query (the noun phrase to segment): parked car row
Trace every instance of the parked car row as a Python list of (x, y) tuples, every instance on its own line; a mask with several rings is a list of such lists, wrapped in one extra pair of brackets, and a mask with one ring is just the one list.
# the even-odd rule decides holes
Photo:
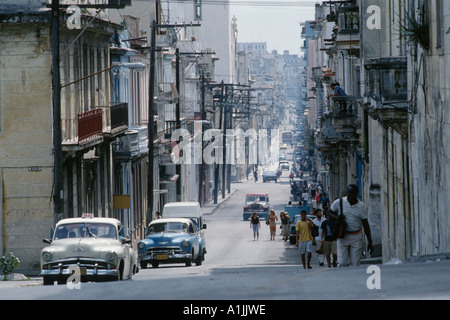
[(138, 242), (137, 251), (131, 247), (131, 240), (126, 238), (123, 231), (123, 225), (118, 219), (93, 217), (93, 214), (85, 214), (79, 218), (62, 219), (56, 225), (50, 239), (42, 240), (49, 245), (41, 250), (41, 274), (45, 286), (55, 283), (66, 283), (69, 277), (78, 276), (80, 281), (92, 281), (132, 279), (133, 275), (139, 271), (139, 267), (146, 268), (149, 263), (155, 268), (164, 263), (183, 263), (190, 267), (194, 263), (200, 266), (205, 259), (206, 249), (204, 234), (205, 225), (199, 204), (195, 202), (182, 202), (165, 205), (163, 213), (164, 219), (158, 219), (151, 222), (146, 230), (146, 237)]

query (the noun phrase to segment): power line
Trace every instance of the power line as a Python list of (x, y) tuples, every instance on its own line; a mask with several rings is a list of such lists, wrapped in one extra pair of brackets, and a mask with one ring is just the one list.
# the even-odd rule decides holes
[[(254, 0), (202, 0), (202, 5), (223, 5), (236, 6), (259, 7), (315, 7), (318, 1), (299, 1), (301, 0), (294, 1), (290, 1), (286, 0), (282, 1), (276, 1)], [(193, 4), (192, 0), (168, 0), (167, 3), (178, 3)], [(150, 2), (152, 1), (146, 0), (133, 0), (133, 2)]]

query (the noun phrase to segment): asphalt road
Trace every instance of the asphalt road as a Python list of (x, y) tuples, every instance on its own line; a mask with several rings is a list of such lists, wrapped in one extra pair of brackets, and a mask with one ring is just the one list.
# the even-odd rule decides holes
[(27, 287), (0, 289), (0, 299), (58, 300), (175, 300), (191, 307), (202, 301), (268, 301), (329, 299), (348, 300), (423, 299), (450, 299), (450, 260), (384, 265), (371, 266), (366, 264), (359, 267), (335, 268), (319, 267), (314, 253), (311, 270), (303, 270), (296, 247), (282, 240), (278, 233), (275, 241), (270, 241), (268, 227), (263, 224), (259, 241), (254, 241), (249, 221), (242, 221), (242, 208), (246, 192), (266, 192), (270, 194), (272, 207), (279, 213), (289, 199), (289, 185), (286, 170), (281, 183), (256, 183), (252, 181), (233, 184), (233, 194), (210, 215), (206, 217), (207, 228), (206, 233), (208, 254), (202, 266), (167, 265), (142, 270), (130, 281), (98, 283), (81, 283), (80, 289), (70, 289), (65, 285)]

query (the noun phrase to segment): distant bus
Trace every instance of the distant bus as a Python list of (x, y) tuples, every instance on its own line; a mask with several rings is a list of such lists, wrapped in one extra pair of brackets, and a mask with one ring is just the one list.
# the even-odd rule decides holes
[(282, 142), (288, 144), (292, 144), (292, 132), (283, 132), (282, 135)]

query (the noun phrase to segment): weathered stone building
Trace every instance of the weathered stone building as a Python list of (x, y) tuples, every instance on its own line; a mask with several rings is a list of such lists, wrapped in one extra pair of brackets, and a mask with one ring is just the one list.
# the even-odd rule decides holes
[[(330, 98), (335, 103), (329, 105), (331, 113), (325, 113), (322, 124), (319, 128), (319, 149), (325, 151), (338, 141), (346, 129), (347, 138), (351, 126), (354, 140), (351, 148), (346, 144), (347, 151), (341, 154), (338, 181), (331, 179), (331, 191), (339, 182), (341, 190), (348, 183), (356, 182), (361, 188), (361, 198), (369, 207), (369, 219), (376, 242), (380, 241), (383, 262), (396, 258), (404, 260), (416, 256), (450, 251), (450, 215), (446, 212), (450, 183), (448, 171), (450, 163), (446, 144), (450, 136), (448, 105), (449, 84), (448, 73), (448, 51), (450, 19), (450, 2), (424, 0), (401, 2), (382, 0), (362, 1), (349, 1), (332, 5), (324, 23), (335, 22), (336, 26), (328, 41), (329, 46), (326, 51), (330, 59), (318, 78), (323, 83), (339, 81), (356, 105), (350, 109), (356, 113), (350, 128), (336, 111), (345, 111), (347, 118), (349, 109), (340, 103), (336, 109), (336, 98)], [(336, 156), (322, 156), (323, 163), (332, 167), (336, 164)]]
[(109, 71), (110, 65), (110, 38), (120, 26), (101, 19), (88, 16), (80, 17), (83, 24), (89, 17), (91, 21), (81, 36), (79, 30), (69, 29), (64, 21), (64, 14), (60, 15), (60, 36), (58, 40), (60, 48), (61, 118), (61, 174), (63, 183), (57, 197), (63, 200), (61, 212), (55, 213), (53, 193), (55, 189), (54, 168), (54, 132), (52, 103), (53, 95), (51, 9), (40, 7), (3, 6), (0, 15), (0, 65), (0, 105), (2, 125), (0, 139), (1, 150), (0, 165), (2, 187), (1, 228), (2, 233), (0, 238), (1, 252), (12, 251), (21, 260), (20, 269), (28, 273), (38, 273), (42, 237), (50, 237), (50, 231), (56, 221), (62, 218), (79, 216), (84, 212), (94, 212), (96, 216), (113, 216), (113, 184), (112, 180), (113, 160), (111, 143), (128, 129), (128, 103), (112, 103)]

